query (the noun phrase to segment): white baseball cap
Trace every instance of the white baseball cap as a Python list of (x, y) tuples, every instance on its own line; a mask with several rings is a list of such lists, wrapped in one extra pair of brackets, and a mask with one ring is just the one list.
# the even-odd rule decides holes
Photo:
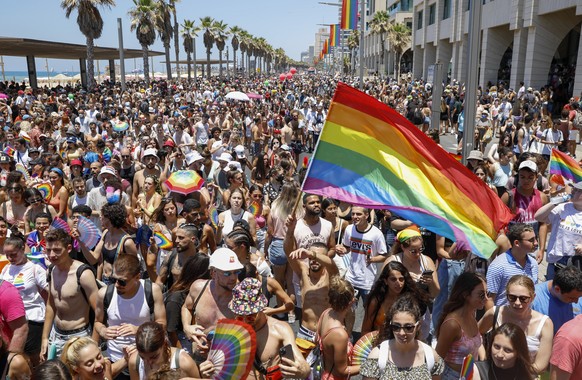
[(226, 248), (219, 248), (210, 256), (209, 265), (210, 268), (214, 268), (223, 271), (228, 271), (239, 270), (243, 269), (243, 265), (240, 262), (235, 252), (230, 249)]
[(234, 149), (235, 152), (238, 159), (242, 159), (246, 158), (245, 151), (245, 150), (244, 146), (240, 145), (237, 145)]

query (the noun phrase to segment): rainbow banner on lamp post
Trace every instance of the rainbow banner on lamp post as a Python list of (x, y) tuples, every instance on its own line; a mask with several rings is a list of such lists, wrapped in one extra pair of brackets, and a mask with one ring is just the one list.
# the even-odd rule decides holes
[(332, 46), (340, 46), (340, 31), (339, 24), (331, 24), (330, 27), (330, 36), (329, 38), (331, 47)]
[(304, 192), (330, 197), (364, 207), (389, 210), (427, 229), (457, 242), (458, 248), (468, 250), (487, 259), (496, 248), (495, 240), (499, 231), (503, 229), (512, 217), (510, 211), (487, 185), (401, 115), (381, 102), (343, 83), (339, 83), (327, 116), (326, 121), (302, 187)]
[(341, 23), (341, 29), (347, 30), (345, 29), (353, 30), (357, 29), (358, 15), (358, 0), (343, 0), (342, 4)]

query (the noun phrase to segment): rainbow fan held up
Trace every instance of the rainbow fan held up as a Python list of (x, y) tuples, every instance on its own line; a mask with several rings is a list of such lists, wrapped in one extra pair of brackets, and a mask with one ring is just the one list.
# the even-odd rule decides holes
[(154, 237), (156, 244), (160, 249), (169, 250), (173, 248), (173, 244), (172, 241), (167, 238), (163, 233), (159, 232), (154, 232)]

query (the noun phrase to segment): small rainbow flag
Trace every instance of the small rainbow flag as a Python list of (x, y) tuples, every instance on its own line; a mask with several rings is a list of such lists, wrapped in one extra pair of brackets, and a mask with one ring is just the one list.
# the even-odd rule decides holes
[(564, 153), (563, 153), (556, 149), (552, 149), (550, 160), (549, 169), (549, 174), (556, 174), (560, 175), (565, 179), (571, 181), (575, 183), (582, 181), (582, 169), (576, 160)]
[(514, 217), (497, 195), (481, 180), (396, 111), (375, 99), (343, 83), (339, 83), (327, 116), (325, 124), (302, 187), (303, 192), (329, 197), (369, 208), (388, 209), (399, 216), (438, 234), (457, 242), (459, 248), (468, 250), (487, 259), (497, 247), (494, 241), (499, 231)]
[(330, 27), (330, 36), (329, 38), (331, 46), (340, 46), (340, 33), (339, 24), (331, 24)]
[(473, 379), (474, 367), (474, 359), (471, 353), (465, 357), (461, 368), (460, 375), (460, 380), (471, 380)]
[(249, 212), (253, 214), (253, 216), (257, 217), (261, 215), (262, 210), (262, 207), (260, 203), (256, 201), (254, 201), (250, 204), (249, 208)]
[(173, 248), (173, 245), (172, 240), (168, 239), (164, 234), (158, 231), (154, 232), (154, 237), (156, 244), (160, 249), (169, 250)]
[(348, 29), (353, 30), (357, 29), (358, 9), (358, 0), (342, 0), (341, 24), (341, 29)]
[(3, 152), (8, 155), (8, 156), (13, 157), (15, 153), (15, 148), (14, 150), (11, 146), (7, 146), (4, 150)]
[(456, 161), (461, 162), (462, 160), (462, 154), (457, 154), (448, 152), (452, 155), (450, 156), (453, 156)]

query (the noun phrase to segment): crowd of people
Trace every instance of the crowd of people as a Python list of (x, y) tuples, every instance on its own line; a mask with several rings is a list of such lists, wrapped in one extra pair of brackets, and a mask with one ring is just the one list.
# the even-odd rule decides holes
[[(582, 121), (577, 98), (564, 105), (555, 100), (550, 86), (536, 91), (522, 84), (517, 92), (501, 83), (479, 89), (474, 150), (468, 156), (468, 169), (484, 182), (483, 191), (494, 191), (515, 215), (507, 228), (496, 238), (497, 248), (488, 260), (456, 248), (456, 244), (386, 210), (372, 210), (338, 200), (302, 193), (300, 187), (329, 111), (337, 78), (304, 74), (280, 82), (261, 78), (212, 79), (182, 82), (127, 83), (127, 90), (106, 81), (90, 92), (77, 87), (33, 89), (24, 84), (0, 82), (0, 312), (3, 327), (0, 360), (2, 379), (138, 379), (211, 378), (223, 369), (208, 358), (218, 321), (225, 318), (246, 322), (256, 333), (256, 350), (249, 379), (345, 379), (358, 375), (365, 379), (458, 379), (467, 354), (475, 358), (475, 379), (532, 379), (549, 373), (552, 379), (577, 378), (582, 372), (580, 336), (582, 301), (582, 183), (569, 184), (546, 172), (552, 147), (575, 157)], [(441, 135), (454, 134), (462, 147), (464, 124), (464, 87), (454, 81), (446, 85), (440, 101), (441, 115), (438, 125), (431, 124), (432, 84), (410, 79), (398, 83), (371, 78), (363, 84), (363, 91), (395, 109), (438, 142)], [(358, 337), (374, 335), (372, 352), (358, 364), (351, 359)], [(181, 169), (193, 173), (189, 191), (178, 191), (169, 179)], [(233, 101), (226, 96), (231, 90), (259, 94), (251, 101)], [(87, 239), (88, 227), (95, 228), (96, 239)]]

